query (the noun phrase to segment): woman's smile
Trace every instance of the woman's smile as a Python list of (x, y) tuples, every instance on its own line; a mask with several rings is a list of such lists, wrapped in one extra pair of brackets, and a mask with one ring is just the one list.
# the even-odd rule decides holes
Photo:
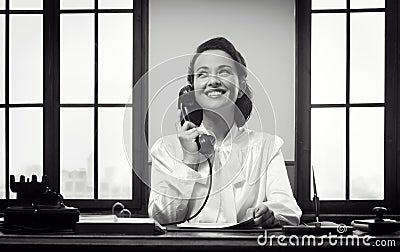
[(214, 98), (212, 99), (219, 98), (225, 94), (226, 92), (226, 90), (218, 88), (219, 89), (208, 89), (204, 91), (205, 95), (209, 97), (210, 98)]

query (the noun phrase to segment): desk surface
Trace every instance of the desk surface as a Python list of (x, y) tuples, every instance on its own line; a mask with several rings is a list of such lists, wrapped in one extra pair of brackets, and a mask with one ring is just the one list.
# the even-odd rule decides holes
[[(333, 250), (354, 250), (354, 246), (362, 246), (363, 251), (370, 248), (375, 249), (379, 247), (396, 251), (400, 248), (400, 232), (392, 235), (369, 236), (359, 233), (351, 238), (347, 239), (348, 247), (346, 246), (346, 237), (333, 236), (329, 237), (315, 237), (314, 245), (312, 239), (307, 244), (308, 237), (302, 238), (302, 236), (295, 237), (289, 236), (284, 236), (281, 231), (273, 230), (257, 230), (250, 232), (232, 232), (222, 231), (218, 232), (178, 231), (172, 230), (162, 235), (78, 235), (70, 234), (32, 235), (0, 234), (0, 245), (1, 251), (9, 250), (20, 251), (14, 249), (31, 250), (45, 250), (49, 249), (59, 251), (64, 249), (69, 251), (86, 250), (100, 251), (108, 250), (133, 251), (137, 249), (154, 251), (155, 250), (171, 251), (182, 250), (190, 250), (197, 251), (201, 250), (240, 251), (251, 249), (251, 251), (265, 251), (265, 249), (276, 251), (291, 249), (296, 251), (307, 247), (307, 251), (314, 250), (319, 250), (323, 247)], [(368, 244), (364, 244), (362, 239), (367, 240)], [(359, 244), (356, 244), (356, 239), (358, 239)]]

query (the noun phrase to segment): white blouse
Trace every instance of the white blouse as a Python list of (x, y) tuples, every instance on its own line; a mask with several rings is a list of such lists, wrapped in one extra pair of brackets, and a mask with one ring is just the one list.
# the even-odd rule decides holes
[[(207, 203), (199, 215), (190, 221), (196, 223), (200, 222), (217, 223), (238, 223), (251, 217), (253, 208), (263, 204), (273, 211), (275, 218), (283, 225), (298, 225), (302, 213), (293, 196), (281, 150), (283, 140), (277, 136), (237, 127), (235, 123), (221, 144), (215, 148), (212, 171), (212, 186), (210, 195)], [(152, 161), (151, 184), (151, 190), (148, 209), (149, 215), (161, 223), (168, 223), (182, 220), (195, 214), (202, 204), (207, 194), (210, 180), (208, 162), (202, 162), (196, 171), (192, 169), (182, 162), (182, 148), (176, 135), (171, 135), (158, 139), (151, 149)], [(200, 130), (207, 132), (202, 124)]]

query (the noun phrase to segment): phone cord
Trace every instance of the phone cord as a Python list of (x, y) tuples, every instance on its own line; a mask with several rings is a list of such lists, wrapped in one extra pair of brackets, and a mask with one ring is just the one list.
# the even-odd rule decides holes
[(209, 167), (209, 176), (210, 180), (209, 186), (206, 197), (198, 211), (193, 215), (186, 219), (180, 221), (168, 223), (161, 224), (164, 225), (171, 225), (180, 224), (186, 221), (188, 221), (198, 216), (205, 206), (209, 198), (211, 190), (212, 184), (212, 165), (210, 160), (207, 156), (207, 160)]

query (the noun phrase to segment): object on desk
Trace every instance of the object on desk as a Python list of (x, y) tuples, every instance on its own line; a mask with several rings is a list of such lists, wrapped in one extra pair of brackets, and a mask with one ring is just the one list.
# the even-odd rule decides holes
[(161, 234), (165, 233), (166, 229), (160, 225), (157, 221), (152, 218), (120, 218), (114, 215), (89, 215), (85, 216), (81, 216), (79, 220), (76, 224), (75, 229), (76, 234), (103, 234), (128, 235)]
[(313, 200), (313, 209), (315, 216), (317, 224), (319, 221), (320, 204), (319, 197), (318, 197), (316, 184), (314, 170), (313, 166), (312, 166), (313, 184), (314, 193)]
[(251, 218), (247, 220), (239, 223), (193, 223), (187, 222), (180, 224), (177, 225), (178, 228), (195, 229), (222, 229), (226, 228), (231, 229), (254, 228), (259, 228), (254, 226), (254, 218)]
[(366, 232), (368, 232), (378, 234), (388, 234), (393, 233), (400, 230), (400, 222), (395, 220), (388, 219), (384, 219), (383, 216), (387, 211), (387, 209), (383, 207), (374, 207), (372, 211), (376, 216), (375, 219), (357, 220), (352, 221), (352, 226), (356, 229)]
[(16, 206), (7, 207), (4, 212), (4, 225), (2, 231), (6, 233), (22, 233), (55, 232), (68, 230), (73, 231), (75, 224), (79, 219), (79, 213), (78, 209), (71, 207), (64, 206), (62, 195), (50, 189), (47, 184), (47, 180), (46, 176), (42, 176), (42, 181), (38, 183), (36, 175), (33, 175), (31, 181), (25, 181), (25, 176), (20, 176), (20, 181), (16, 183), (15, 178), (12, 174), (10, 177), (10, 190), (17, 193)]
[(327, 221), (322, 221), (320, 222), (316, 222), (305, 224), (304, 224), (297, 226), (283, 226), (282, 229), (285, 235), (351, 235), (353, 230), (353, 227), (342, 224), (338, 224), (333, 222)]

